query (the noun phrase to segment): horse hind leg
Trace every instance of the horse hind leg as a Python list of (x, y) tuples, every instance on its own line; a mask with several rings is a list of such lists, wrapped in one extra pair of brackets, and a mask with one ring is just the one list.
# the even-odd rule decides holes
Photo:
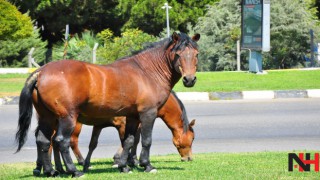
[(40, 176), (43, 165), (42, 162), (42, 157), (41, 152), (40, 148), (41, 149), (39, 145), (37, 145), (37, 156), (36, 167), (33, 171), (33, 175), (36, 176)]
[(66, 116), (68, 117), (59, 119), (59, 122), (57, 134), (54, 140), (58, 144), (61, 155), (65, 165), (68, 174), (72, 174), (72, 177), (79, 177), (83, 175), (83, 173), (77, 170), (72, 160), (69, 149), (70, 145), (70, 141), (71, 135), (74, 129), (76, 120), (76, 116)]
[[(52, 143), (53, 150), (54, 156), (55, 167), (58, 172), (62, 174), (65, 174), (66, 173), (63, 168), (62, 162), (60, 156), (60, 152), (58, 144), (53, 140)], [(56, 136), (54, 136), (53, 138), (54, 140)]]
[(53, 132), (53, 131), (49, 126), (49, 128), (44, 125), (40, 124), (39, 125), (39, 129), (37, 133), (36, 134), (36, 140), (38, 156), (37, 164), (41, 165), (42, 163), (43, 168), (43, 172), (46, 176), (51, 177), (55, 177), (59, 175), (59, 172), (55, 171), (52, 166), (51, 161), (51, 139)]

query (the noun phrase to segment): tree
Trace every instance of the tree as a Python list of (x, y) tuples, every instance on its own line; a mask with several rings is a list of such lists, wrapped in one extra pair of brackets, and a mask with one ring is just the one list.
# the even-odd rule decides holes
[[(128, 8), (123, 8), (130, 12), (127, 16), (129, 17), (124, 26), (124, 28), (138, 28), (147, 33), (157, 36), (166, 26), (166, 16), (165, 9), (160, 8), (165, 5), (164, 4), (166, 1), (172, 8), (169, 10), (170, 28), (184, 32), (188, 32), (187, 26), (187, 22), (195, 25), (199, 17), (203, 16), (206, 11), (206, 5), (214, 3), (216, 0), (179, 0), (172, 0), (168, 1), (162, 0), (129, 0), (130, 3), (122, 3)], [(120, 0), (120, 2), (125, 2), (128, 0)]]
[[(295, 0), (289, 1), (285, 0), (271, 1), (271, 51), (267, 53), (264, 53), (263, 64), (263, 68), (266, 69), (285, 68), (300, 67), (304, 65), (304, 57), (310, 48), (310, 37), (309, 33), (310, 29), (314, 29), (315, 35), (320, 35), (318, 26), (319, 22), (315, 19), (314, 10), (310, 11), (310, 4), (306, 1)], [(240, 37), (240, 14), (241, 0), (225, 0), (210, 6), (205, 16), (201, 18), (194, 29), (202, 35), (201, 40), (199, 43), (201, 52), (199, 58), (201, 63), (199, 69), (202, 70), (235, 70), (236, 66), (236, 42)], [(246, 60), (242, 58), (242, 66), (246, 68)]]
[(199, 61), (199, 67), (198, 67), (200, 71), (219, 70), (234, 70), (236, 65), (235, 56), (236, 58), (236, 50), (235, 46), (236, 42), (240, 37), (241, 16), (240, 7), (240, 1), (229, 0), (225, 0), (219, 2), (212, 6), (209, 6), (207, 12), (205, 16), (200, 18), (194, 29), (197, 33), (198, 31), (201, 35), (201, 41), (199, 41), (200, 50)]
[[(36, 21), (38, 26), (43, 28), (41, 31), (42, 36), (45, 40), (49, 40), (49, 49), (55, 42), (63, 40), (65, 25), (69, 23), (70, 29), (70, 33), (74, 34), (83, 32), (85, 30), (90, 30), (96, 33), (106, 29), (111, 29), (117, 37), (126, 29), (133, 29), (138, 28), (144, 32), (157, 36), (166, 26), (166, 15), (165, 10), (161, 8), (166, 1), (162, 0), (110, 0), (106, 1), (102, 0), (93, 0), (89, 1), (77, 0), (19, 0), (9, 0), (19, 8), (22, 13), (30, 12), (30, 16)], [(170, 25), (173, 29), (185, 32), (187, 31), (186, 25), (189, 21), (194, 25), (199, 17), (203, 16), (206, 10), (206, 5), (211, 4), (218, 0), (169, 0), (168, 4), (173, 7), (170, 11)]]
[(116, 32), (120, 32), (119, 26), (120, 28), (122, 25), (121, 20), (117, 19), (117, 12), (115, 8), (118, 3), (116, 0), (105, 1), (103, 0), (92, 0), (88, 1), (78, 0), (30, 0), (26, 1), (22, 0), (9, 0), (13, 3), (18, 7), (19, 7), (21, 12), (30, 12), (30, 16), (36, 21), (38, 26), (41, 27), (41, 32), (42, 36), (45, 40), (49, 40), (49, 49), (56, 42), (63, 40), (66, 23), (69, 24), (71, 34), (78, 34), (82, 32), (87, 29), (89, 29), (96, 33), (106, 28), (109, 28)]
[(4, 0), (0, 0), (0, 40), (5, 40), (9, 39), (16, 40), (27, 37), (31, 36), (33, 28), (30, 17), (26, 14), (21, 14), (17, 9), (15, 6)]
[(18, 11), (16, 7), (9, 3), (3, 0), (0, 0), (0, 62), (0, 66), (22, 66), (26, 67), (28, 63), (27, 59), (27, 55), (31, 48), (35, 46), (35, 51), (33, 54), (33, 56), (38, 63), (43, 63), (45, 59), (45, 47), (47, 43), (42, 41), (40, 37), (37, 29), (33, 29), (33, 26), (30, 17), (26, 14), (22, 14)]
[(314, 29), (315, 35), (319, 37), (320, 34), (319, 21), (316, 20), (314, 14), (309, 9), (310, 5), (307, 1), (293, 0), (289, 2), (285, 0), (279, 0), (271, 3), (271, 51), (265, 55), (263, 62), (264, 67), (269, 69), (280, 68), (286, 68), (299, 67), (304, 66), (305, 62), (305, 55), (308, 55), (308, 50), (310, 53), (310, 29)]

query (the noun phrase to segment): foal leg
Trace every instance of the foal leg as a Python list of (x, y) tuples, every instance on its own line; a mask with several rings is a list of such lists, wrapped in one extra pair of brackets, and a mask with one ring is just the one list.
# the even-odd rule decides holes
[(82, 124), (78, 122), (77, 122), (74, 130), (71, 136), (70, 144), (71, 148), (72, 149), (74, 154), (77, 159), (79, 165), (84, 165), (84, 159), (79, 149), (78, 142), (78, 138), (82, 128)]
[(92, 134), (89, 146), (89, 150), (84, 163), (83, 171), (86, 172), (87, 172), (90, 166), (90, 162), (91, 158), (93, 152), (97, 146), (98, 142), (98, 139), (102, 130), (103, 127), (100, 127), (94, 126), (92, 132)]
[(67, 117), (62, 119), (59, 119), (59, 124), (56, 138), (55, 139), (56, 143), (58, 143), (62, 158), (66, 167), (67, 173), (68, 173), (72, 174), (72, 177), (79, 177), (83, 175), (83, 173), (77, 170), (74, 164), (70, 155), (69, 146), (70, 148), (70, 138), (74, 128), (76, 120), (76, 115), (71, 115)]
[(118, 165), (120, 161), (121, 154), (123, 150), (122, 146), (120, 146), (117, 151), (113, 157), (114, 161), (112, 167), (114, 168), (118, 168)]
[(156, 116), (156, 110), (150, 110), (148, 111), (140, 114), (141, 126), (142, 148), (140, 156), (140, 166), (145, 168), (145, 172), (156, 172), (156, 170), (151, 164), (149, 158), (150, 154), (150, 150), (152, 142), (152, 132)]

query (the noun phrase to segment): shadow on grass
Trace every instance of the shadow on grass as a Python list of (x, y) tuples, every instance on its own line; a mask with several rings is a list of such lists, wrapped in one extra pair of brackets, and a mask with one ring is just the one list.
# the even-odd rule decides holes
[[(97, 168), (95, 169), (94, 167), (87, 172), (85, 172), (91, 174), (106, 173), (120, 173), (119, 169), (117, 168)], [(185, 168), (177, 167), (156, 167), (157, 170), (169, 170), (180, 171), (185, 170)], [(137, 173), (144, 172), (144, 168), (140, 167), (130, 167), (133, 172), (139, 172)]]

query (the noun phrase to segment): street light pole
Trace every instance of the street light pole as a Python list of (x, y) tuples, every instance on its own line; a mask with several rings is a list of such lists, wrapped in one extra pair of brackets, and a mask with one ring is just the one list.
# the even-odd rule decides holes
[(173, 8), (167, 4), (169, 3), (164, 3), (164, 6), (162, 6), (162, 9), (166, 9), (166, 13), (167, 27), (167, 36), (170, 37), (170, 33), (169, 20), (169, 9)]

